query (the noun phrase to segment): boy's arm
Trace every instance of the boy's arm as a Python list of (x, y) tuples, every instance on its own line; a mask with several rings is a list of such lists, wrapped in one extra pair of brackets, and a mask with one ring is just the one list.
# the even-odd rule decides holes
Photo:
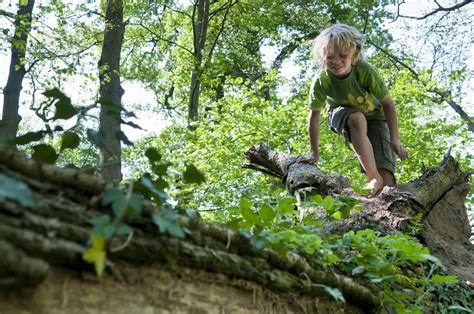
[(315, 110), (311, 110), (309, 115), (308, 126), (310, 142), (311, 152), (311, 156), (303, 156), (298, 159), (299, 162), (313, 164), (317, 164), (319, 160), (319, 137), (320, 115), (320, 108)]
[(393, 99), (387, 94), (381, 101), (388, 126), (390, 134), (391, 148), (400, 158), (402, 161), (408, 157), (405, 147), (401, 144), (398, 129), (397, 120), (397, 116)]

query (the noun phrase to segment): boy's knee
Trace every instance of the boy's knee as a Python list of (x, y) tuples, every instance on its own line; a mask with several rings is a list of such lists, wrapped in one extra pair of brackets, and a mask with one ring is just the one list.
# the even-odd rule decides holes
[(363, 113), (359, 112), (355, 112), (350, 114), (348, 119), (347, 126), (350, 130), (366, 130), (367, 125), (367, 121)]

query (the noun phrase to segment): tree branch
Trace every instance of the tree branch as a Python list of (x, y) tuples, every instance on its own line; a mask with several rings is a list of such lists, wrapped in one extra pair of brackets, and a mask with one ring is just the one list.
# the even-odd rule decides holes
[(400, 2), (398, 5), (396, 20), (398, 17), (412, 19), (421, 20), (425, 19), (439, 12), (450, 12), (461, 8), (473, 2), (471, 1), (473, 0), (465, 0), (463, 1), (450, 7), (445, 7), (441, 6), (436, 0), (435, 2), (438, 6), (439, 7), (430, 12), (422, 16), (417, 17), (415, 16), (408, 16), (399, 14), (400, 5), (404, 3), (404, 1)]
[[(468, 127), (469, 131), (474, 132), (474, 122), (472, 118), (465, 112), (461, 106), (454, 101), (451, 97), (451, 91), (443, 91), (439, 88), (435, 88), (428, 91), (434, 93), (441, 97), (441, 100), (446, 102), (451, 108), (455, 110), (456, 113), (458, 113), (462, 120), (466, 122)], [(414, 69), (385, 49), (382, 48), (373, 42), (368, 39), (368, 43), (375, 47), (377, 49), (384, 53), (389, 59), (401, 65), (405, 68), (410, 71), (417, 80), (421, 82), (418, 73)]]

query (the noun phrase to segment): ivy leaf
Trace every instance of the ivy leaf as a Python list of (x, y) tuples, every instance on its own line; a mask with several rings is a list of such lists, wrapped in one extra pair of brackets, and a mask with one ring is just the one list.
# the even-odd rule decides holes
[(0, 174), (0, 198), (4, 198), (12, 200), (17, 202), (21, 205), (28, 208), (32, 208), (35, 206), (33, 198), (31, 193), (28, 187), (25, 183), (14, 178), (9, 177), (3, 174)]
[(64, 151), (63, 150), (68, 148), (73, 149), (78, 147), (80, 143), (80, 139), (78, 135), (74, 132), (70, 131), (66, 131), (62, 136), (62, 139), (61, 144), (60, 151)]
[(103, 206), (107, 206), (111, 204), (117, 200), (122, 198), (123, 196), (122, 192), (119, 189), (115, 188), (109, 188), (105, 190), (104, 197), (103, 197), (101, 202)]
[(167, 232), (171, 236), (179, 238), (184, 238), (185, 234), (183, 229), (178, 222), (179, 214), (175, 211), (171, 209), (162, 208), (159, 212), (152, 213), (152, 218), (155, 223), (159, 228), (160, 232), (163, 233)]
[(54, 164), (58, 157), (58, 156), (55, 150), (52, 146), (45, 144), (40, 144), (33, 146), (33, 151), (32, 158), (46, 163), (53, 164)]
[(260, 250), (264, 248), (269, 243), (266, 239), (262, 239), (257, 238), (253, 239), (252, 238), (251, 242), (255, 247), (258, 250)]
[(184, 181), (186, 181), (188, 183), (194, 183), (199, 184), (205, 181), (205, 177), (204, 176), (193, 164), (186, 166), (186, 169), (184, 173), (183, 174)]
[(118, 226), (116, 233), (117, 236), (124, 236), (130, 234), (132, 232), (132, 228), (128, 225), (124, 223), (123, 223)]
[(138, 193), (132, 193), (129, 202), (128, 214), (132, 217), (129, 218), (132, 218), (139, 217), (142, 211), (143, 204), (144, 200), (142, 195)]
[(92, 244), (90, 248), (83, 254), (83, 258), (86, 262), (94, 264), (97, 275), (100, 276), (105, 268), (105, 260), (106, 256), (105, 247), (105, 240), (103, 236), (94, 233), (90, 235)]

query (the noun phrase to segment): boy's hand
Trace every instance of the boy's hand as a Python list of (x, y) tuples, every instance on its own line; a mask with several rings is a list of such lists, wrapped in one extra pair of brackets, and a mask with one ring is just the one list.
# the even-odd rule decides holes
[(300, 163), (305, 163), (313, 165), (315, 165), (318, 163), (319, 159), (319, 155), (316, 155), (313, 153), (310, 154), (305, 156), (300, 156), (297, 158), (297, 162)]
[(398, 155), (401, 160), (405, 160), (408, 156), (408, 154), (406, 148), (401, 144), (400, 140), (392, 140), (391, 143), (391, 147), (394, 152)]

